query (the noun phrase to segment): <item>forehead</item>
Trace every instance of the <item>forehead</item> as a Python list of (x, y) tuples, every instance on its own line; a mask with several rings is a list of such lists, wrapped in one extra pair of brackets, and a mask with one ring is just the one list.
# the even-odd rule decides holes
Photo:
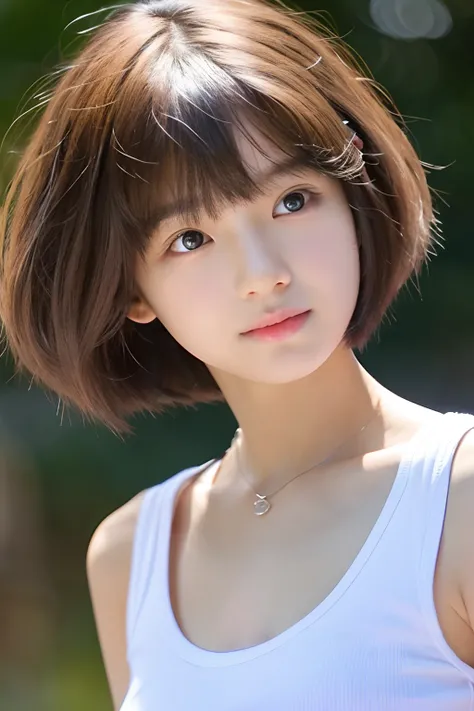
[(261, 182), (271, 171), (273, 164), (283, 164), (288, 157), (286, 153), (276, 146), (274, 142), (270, 141), (262, 131), (248, 122), (244, 122), (245, 133), (236, 127), (233, 127), (233, 133), (239, 153), (245, 166), (252, 178), (256, 182)]
[[(282, 150), (266, 137), (263, 132), (251, 125), (247, 125), (244, 132), (234, 127), (232, 129), (241, 161), (250, 178), (255, 184), (257, 189), (253, 194), (254, 198), (270, 189), (275, 182), (283, 175), (307, 173), (310, 169), (303, 154), (289, 154)], [(181, 198), (169, 189), (165, 188), (161, 193), (161, 200), (156, 214), (157, 222), (161, 224), (177, 219), (195, 218), (198, 214), (206, 213), (196, 198)], [(242, 203), (250, 200), (242, 198)]]

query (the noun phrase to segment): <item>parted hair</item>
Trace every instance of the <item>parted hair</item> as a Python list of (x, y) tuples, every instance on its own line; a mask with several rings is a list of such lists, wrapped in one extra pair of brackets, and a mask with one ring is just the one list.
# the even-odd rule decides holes
[[(135, 266), (157, 226), (164, 188), (183, 204), (183, 214), (191, 218), (203, 209), (214, 218), (224, 206), (256, 198), (260, 191), (243, 164), (233, 129), (253, 124), (282, 151), (323, 174), (341, 181), (354, 218), (360, 256), (361, 280), (356, 307), (344, 338), (349, 347), (363, 349), (402, 286), (421, 270), (440, 231), (426, 177), (427, 164), (421, 161), (408, 137), (405, 122), (389, 96), (345, 43), (313, 16), (267, 0), (147, 0), (110, 9), (106, 18), (88, 37), (75, 59), (51, 74), (52, 87), (37, 124), (24, 149), (6, 193), (1, 212), (0, 313), (4, 343), (11, 351), (18, 372), (28, 372), (34, 381), (57, 394), (64, 403), (78, 408), (89, 419), (102, 422), (118, 434), (132, 431), (128, 416), (141, 411), (160, 412), (166, 407), (224, 400), (222, 393), (205, 364), (181, 347), (158, 320), (140, 325), (126, 316), (136, 294)], [(349, 138), (355, 131), (364, 142), (362, 153)]]

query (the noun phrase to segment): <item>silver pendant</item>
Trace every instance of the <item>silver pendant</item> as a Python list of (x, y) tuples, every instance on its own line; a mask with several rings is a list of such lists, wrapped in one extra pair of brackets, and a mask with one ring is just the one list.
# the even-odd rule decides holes
[(254, 514), (260, 516), (266, 514), (270, 510), (271, 506), (269, 502), (267, 501), (265, 496), (263, 496), (256, 494), (257, 498), (258, 497), (256, 501), (254, 501)]

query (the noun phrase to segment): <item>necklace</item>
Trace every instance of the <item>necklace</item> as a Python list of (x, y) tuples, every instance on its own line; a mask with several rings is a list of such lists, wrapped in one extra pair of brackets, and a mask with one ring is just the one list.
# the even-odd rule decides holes
[[(255, 492), (244, 475), (244, 478), (257, 498), (253, 503), (254, 511), (254, 515), (261, 516), (265, 514), (271, 509), (271, 505), (267, 497), (272, 497), (297, 478), (328, 461), (333, 454), (334, 454), (346, 443), (366, 429), (378, 415), (378, 413), (373, 417), (367, 423), (350, 438), (346, 440), (340, 445), (327, 457), (313, 465), (309, 468), (298, 474), (270, 495), (262, 495)], [(230, 446), (229, 451), (241, 435), (241, 428), (238, 428), (235, 433)], [(236, 452), (238, 467), (243, 471), (243, 469), (240, 465), (240, 457), (239, 448), (237, 448)]]

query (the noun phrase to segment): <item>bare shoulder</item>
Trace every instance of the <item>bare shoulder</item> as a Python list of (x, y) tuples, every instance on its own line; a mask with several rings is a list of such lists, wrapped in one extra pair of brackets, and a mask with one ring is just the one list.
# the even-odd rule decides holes
[(136, 495), (101, 521), (92, 535), (87, 552), (87, 565), (93, 565), (100, 561), (110, 564), (115, 561), (123, 562), (124, 554), (131, 553), (136, 525), (143, 497), (146, 492), (142, 491)]
[(129, 685), (129, 671), (126, 655), (126, 613), (132, 549), (136, 525), (144, 493), (142, 491), (106, 517), (96, 528), (89, 543), (86, 560), (86, 566), (89, 589), (98, 636), (107, 677), (115, 709), (119, 709)]
[(451, 480), (445, 527), (451, 542), (450, 548), (453, 567), (459, 592), (460, 609), (458, 611), (470, 628), (474, 630), (474, 464), (474, 429), (470, 429), (463, 437), (456, 452), (452, 465)]

